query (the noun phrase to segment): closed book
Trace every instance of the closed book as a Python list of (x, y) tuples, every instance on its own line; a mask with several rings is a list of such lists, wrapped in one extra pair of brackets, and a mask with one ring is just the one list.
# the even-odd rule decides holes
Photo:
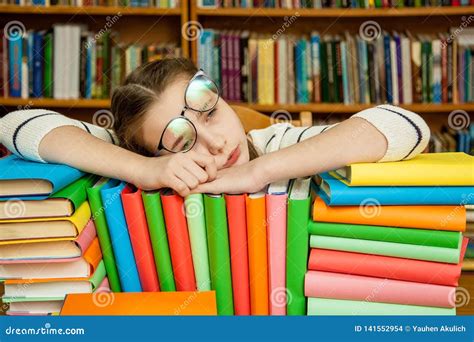
[(88, 202), (83, 202), (79, 208), (75, 212), (72, 216), (60, 217), (45, 217), (26, 219), (9, 219), (0, 221), (0, 245), (5, 244), (30, 243), (45, 241), (72, 240), (77, 237), (87, 224), (91, 216), (91, 211)]
[(249, 274), (249, 263), (247, 237), (246, 210), (245, 195), (241, 194), (239, 195), (225, 195), (227, 215), (229, 239), (232, 283), (234, 310), (234, 315), (250, 315), (251, 310), (250, 305)]
[(443, 315), (447, 316), (452, 315), (456, 315), (456, 308), (443, 308), (424, 306), (394, 304), (380, 303), (368, 301), (359, 301), (332, 299), (319, 298), (308, 298), (308, 315)]
[(288, 203), (287, 224), (286, 269), (286, 278), (287, 296), (292, 299), (287, 302), (287, 315), (306, 315), (306, 299), (304, 295), (304, 278), (307, 268), (307, 263), (309, 251), (309, 235), (307, 230), (310, 214), (310, 205), (311, 199), (310, 194), (310, 178), (298, 179), (293, 181), (290, 190)]
[(316, 271), (308, 271), (305, 278), (305, 296), (310, 297), (362, 301), (367, 300), (373, 302), (438, 307), (455, 308), (455, 295), (456, 287), (452, 286), (438, 285), (420, 283), (382, 278), (336, 273)]
[(455, 232), (438, 230), (418, 229), (403, 228), (371, 225), (362, 225), (343, 223), (331, 223), (310, 221), (308, 228), (309, 234), (369, 240), (381, 241), (426, 246), (433, 246), (449, 248), (458, 248), (462, 241), (462, 236), (461, 232)]
[(454, 186), (470, 186), (474, 185), (474, 174), (472, 171), (474, 167), (474, 157), (462, 152), (448, 152), (444, 153), (422, 153), (411, 159), (400, 161), (381, 163), (358, 163), (350, 165), (336, 171), (348, 185), (353, 186), (430, 186), (428, 185), (437, 186), (447, 185)]
[(133, 252), (120, 195), (126, 184), (118, 180), (110, 179), (102, 186), (100, 192), (106, 219), (114, 254), (120, 280), (121, 289), (125, 292), (140, 292), (142, 291), (135, 259)]
[(206, 194), (204, 197), (204, 205), (206, 222), (211, 282), (212, 288), (216, 293), (217, 311), (219, 315), (233, 315), (234, 311), (232, 288), (230, 253), (225, 202), (223, 195), (210, 195)]
[(278, 182), (270, 184), (265, 198), (266, 202), (266, 207), (268, 262), (269, 294), (270, 295), (269, 310), (269, 315), (285, 315), (287, 302), (286, 279), (286, 257), (287, 219), (288, 181)]
[(22, 69), (23, 51), (22, 44), (23, 38), (18, 32), (13, 38), (17, 39), (7, 39), (8, 47), (8, 59), (9, 81), (9, 97), (21, 97), (22, 93)]
[[(7, 200), (12, 198), (19, 199), (44, 199), (85, 175), (85, 173), (79, 170), (63, 164), (47, 163), (41, 163), (26, 160), (13, 154), (0, 159), (0, 200)], [(21, 150), (16, 152), (21, 155)]]
[(150, 239), (153, 251), (161, 291), (176, 291), (170, 252), (167, 235), (160, 195), (159, 191), (143, 191), (142, 194), (143, 202), (149, 229)]
[(63, 307), (60, 314), (62, 316), (94, 316), (137, 315), (141, 316), (150, 315), (200, 315), (217, 315), (215, 292), (211, 291), (201, 292), (184, 292), (157, 292), (135, 293), (115, 293), (112, 295), (103, 294), (101, 298), (110, 305), (97, 305), (97, 296), (90, 294), (71, 294), (67, 296)]
[(107, 183), (108, 179), (102, 176), (96, 183), (86, 188), (87, 196), (92, 212), (92, 218), (96, 227), (97, 235), (100, 245), (110, 287), (113, 292), (121, 292), (121, 286), (112, 245), (103, 206), (102, 199), (100, 193), (102, 187)]
[(0, 222), (4, 219), (26, 219), (46, 217), (54, 217), (71, 216), (87, 198), (86, 191), (86, 187), (90, 186), (95, 180), (95, 175), (86, 175), (43, 200), (18, 200), (12, 199), (5, 201), (0, 201)]
[(316, 235), (311, 235), (310, 240), (310, 245), (312, 248), (331, 249), (352, 252), (372, 254), (389, 256), (421, 260), (434, 261), (455, 264), (459, 263), (460, 259), (460, 248), (450, 248), (427, 246), (413, 245), (398, 243), (348, 238), (333, 237)]
[(170, 251), (174, 277), (177, 291), (192, 291), (196, 290), (196, 284), (193, 266), (192, 255), (187, 225), (185, 215), (184, 200), (171, 190), (161, 191), (161, 197)]
[[(358, 206), (337, 206), (329, 207), (318, 195), (313, 204), (313, 220), (320, 222), (329, 222), (355, 224), (361, 224), (413, 228), (419, 228), (436, 230), (465, 231), (466, 227), (466, 210), (464, 206), (382, 206), (369, 198)], [(403, 220), (399, 219), (403, 216)]]
[(468, 239), (464, 237), (459, 264), (454, 264), (442, 263), (377, 255), (333, 250), (319, 249), (312, 249), (310, 255), (308, 266), (309, 270), (343, 273), (408, 281), (413, 282), (451, 286), (457, 286), (459, 278), (461, 274), (461, 266), (466, 250)]
[(340, 206), (361, 205), (370, 198), (376, 203), (383, 205), (454, 205), (467, 204), (474, 202), (474, 198), (468, 195), (474, 192), (474, 186), (367, 186), (363, 186), (351, 187), (344, 183), (336, 173), (323, 173), (314, 177), (315, 182), (312, 186), (318, 184), (319, 188), (318, 193), (328, 206)]
[(121, 191), (121, 197), (125, 216), (132, 246), (140, 279), (140, 281), (143, 291), (151, 292), (160, 290), (158, 280), (150, 239), (146, 217), (141, 194), (142, 191), (129, 184)]
[(257, 192), (259, 193), (249, 194), (246, 199), (247, 225), (249, 268), (250, 299), (251, 315), (268, 315), (269, 309), (268, 275), (267, 248), (267, 236), (265, 198), (265, 192)]
[(186, 197), (184, 203), (189, 236), (190, 240), (192, 256), (197, 288), (200, 291), (207, 291), (211, 290), (211, 285), (208, 250), (206, 232), (206, 225), (204, 209), (203, 196), (202, 194), (191, 194)]

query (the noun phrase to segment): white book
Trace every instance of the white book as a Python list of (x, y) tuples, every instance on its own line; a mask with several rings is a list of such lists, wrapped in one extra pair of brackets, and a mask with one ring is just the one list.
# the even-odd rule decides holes
[(62, 37), (63, 25), (57, 24), (53, 26), (53, 33), (54, 37), (53, 42), (53, 96), (55, 99), (59, 99), (63, 98), (63, 89), (61, 80), (63, 77), (63, 62), (64, 50)]
[(287, 42), (287, 50), (288, 62), (289, 62), (287, 66), (288, 74), (288, 83), (287, 94), (288, 104), (294, 104), (295, 102), (295, 77), (293, 65), (294, 65), (294, 39), (288, 39)]
[(60, 312), (62, 308), (64, 301), (60, 300), (54, 301), (34, 301), (18, 302), (14, 302), (10, 303), (8, 312), (6, 313), (9, 315), (22, 315), (27, 314), (34, 315), (38, 315), (55, 314)]
[(80, 97), (80, 56), (81, 28), (79, 25), (72, 25), (71, 28), (71, 51), (70, 70), (71, 74), (70, 83), (70, 98), (77, 99)]
[(62, 281), (42, 282), (28, 283), (28, 286), (22, 283), (9, 283), (4, 285), (4, 294), (2, 298), (4, 302), (15, 302), (33, 300), (39, 298), (47, 298), (53, 300), (63, 300), (67, 294), (78, 293), (92, 293), (92, 283), (87, 280), (78, 280), (76, 281)]
[(399, 103), (398, 81), (398, 77), (397, 72), (398, 71), (397, 64), (396, 44), (394, 40), (392, 38), (390, 42), (391, 66), (392, 88), (393, 101), (391, 102), (396, 105), (400, 104)]
[(402, 58), (403, 72), (402, 76), (403, 84), (403, 100), (405, 104), (412, 104), (413, 100), (412, 95), (412, 76), (411, 61), (410, 40), (407, 36), (403, 35), (401, 37), (401, 46)]

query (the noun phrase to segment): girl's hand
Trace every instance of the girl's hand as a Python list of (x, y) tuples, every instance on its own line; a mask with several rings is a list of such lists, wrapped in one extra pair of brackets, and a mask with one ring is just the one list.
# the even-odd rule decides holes
[(177, 153), (156, 157), (144, 157), (137, 167), (134, 184), (138, 187), (144, 190), (150, 190), (168, 187), (173, 189), (181, 196), (186, 196), (201, 183), (214, 180), (216, 176), (217, 169), (214, 157), (201, 154), (191, 151), (184, 153)]
[(258, 167), (255, 160), (244, 164), (223, 169), (218, 171), (216, 179), (199, 185), (190, 192), (193, 193), (208, 193), (219, 194), (224, 193), (228, 194), (251, 193), (262, 190), (267, 183), (265, 173), (262, 169)]

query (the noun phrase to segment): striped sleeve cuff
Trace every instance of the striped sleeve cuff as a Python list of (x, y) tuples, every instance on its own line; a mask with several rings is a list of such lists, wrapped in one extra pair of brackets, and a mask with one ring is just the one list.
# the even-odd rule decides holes
[(396, 161), (406, 159), (411, 159), (420, 153), (427, 147), (430, 137), (430, 129), (422, 117), (415, 113), (399, 107), (385, 104), (358, 112), (352, 116), (362, 118), (366, 120), (374, 126), (386, 137), (388, 146), (385, 154), (378, 162)]

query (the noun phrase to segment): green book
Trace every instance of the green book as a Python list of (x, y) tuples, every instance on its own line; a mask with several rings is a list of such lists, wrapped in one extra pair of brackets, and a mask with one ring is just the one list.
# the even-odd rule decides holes
[(159, 191), (142, 191), (142, 197), (144, 206), (148, 225), (153, 252), (161, 291), (176, 291), (176, 288), (172, 266), (165, 223), (163, 213), (160, 195)]
[(311, 235), (310, 240), (310, 247), (315, 248), (330, 249), (344, 251), (389, 256), (404, 258), (458, 264), (460, 257), (460, 248), (450, 248), (427, 246), (414, 245), (399, 243), (358, 239), (334, 237), (315, 235)]
[(321, 40), (320, 47), (320, 51), (321, 71), (320, 69), (321, 75), (321, 94), (322, 94), (321, 98), (322, 102), (330, 102), (329, 95), (328, 71), (327, 58), (327, 42)]
[(44, 73), (43, 77), (44, 85), (44, 97), (50, 98), (53, 97), (53, 89), (52, 85), (53, 81), (53, 66), (52, 68), (53, 60), (53, 33), (50, 31), (45, 34), (44, 39)]
[(73, 212), (84, 202), (86, 201), (87, 197), (86, 189), (94, 184), (97, 178), (95, 175), (89, 174), (82, 177), (76, 181), (65, 187), (57, 192), (52, 194), (48, 199), (57, 198), (64, 198), (69, 199), (73, 206)]
[(102, 201), (100, 194), (100, 189), (107, 183), (107, 178), (102, 177), (93, 185), (87, 188), (87, 194), (97, 234), (101, 248), (104, 263), (111, 290), (114, 292), (121, 292), (121, 288), (111, 242)]
[(313, 235), (331, 236), (336, 237), (381, 241), (428, 246), (432, 246), (450, 248), (460, 248), (462, 241), (462, 236), (460, 232), (424, 229), (416, 229), (380, 226), (361, 225), (353, 224), (337, 223), (317, 222), (311, 221), (308, 227), (309, 233)]
[(369, 301), (359, 301), (319, 298), (308, 298), (308, 307), (307, 314), (310, 315), (456, 315), (456, 308), (447, 308), (409, 305), (373, 302)]
[(205, 218), (206, 222), (210, 269), (211, 283), (211, 288), (216, 291), (217, 310), (219, 315), (234, 315), (230, 257), (230, 251), (227, 224), (226, 209), (224, 196), (220, 195), (209, 195), (205, 194), (204, 198)]
[(204, 212), (203, 194), (191, 194), (185, 198), (184, 202), (191, 247), (192, 256), (197, 288), (200, 291), (207, 291), (211, 290), (211, 284), (209, 266), (208, 249), (207, 245), (206, 228)]
[(309, 235), (307, 230), (310, 214), (310, 204), (311, 202), (309, 194), (310, 184), (310, 177), (293, 180), (289, 194), (287, 222), (287, 246), (286, 269), (286, 276), (287, 296), (288, 300), (287, 307), (287, 315), (306, 315), (306, 298), (304, 294), (304, 279), (307, 269), (309, 249)]

